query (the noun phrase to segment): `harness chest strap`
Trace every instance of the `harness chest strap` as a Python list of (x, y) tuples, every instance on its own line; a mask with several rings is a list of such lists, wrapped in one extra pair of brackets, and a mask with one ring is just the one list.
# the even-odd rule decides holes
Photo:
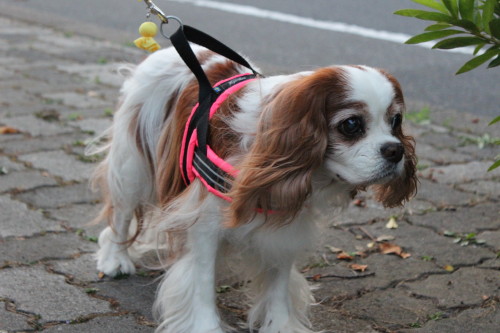
[(235, 177), (238, 171), (231, 165), (221, 158), (212, 150), (208, 144), (208, 137), (209, 133), (208, 122), (213, 116), (220, 106), (231, 94), (236, 92), (250, 82), (256, 79), (256, 74), (240, 74), (219, 82), (213, 88), (216, 98), (207, 98), (196, 105), (193, 109), (185, 127), (181, 149), (180, 160), (181, 174), (186, 185), (189, 185), (195, 178), (199, 178), (210, 192), (228, 201), (232, 200), (225, 194), (230, 190), (231, 184), (231, 179)]

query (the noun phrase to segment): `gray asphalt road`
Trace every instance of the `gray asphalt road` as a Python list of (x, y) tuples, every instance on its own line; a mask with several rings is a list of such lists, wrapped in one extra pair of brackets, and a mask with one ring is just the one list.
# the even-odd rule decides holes
[[(423, 105), (429, 105), (435, 109), (448, 108), (485, 115), (494, 116), (500, 114), (500, 70), (483, 68), (455, 77), (454, 72), (471, 56), (427, 49), (338, 32), (330, 31), (264, 18), (259, 18), (175, 1), (157, 0), (157, 4), (169, 14), (181, 17), (185, 23), (206, 31), (249, 57), (267, 73), (290, 72), (333, 64), (365, 64), (387, 69), (401, 81), (408, 99)], [(135, 0), (72, 0), (0, 0), (0, 9), (2, 13), (14, 6), (24, 11), (26, 19), (44, 18), (45, 23), (122, 42), (129, 41), (137, 36), (136, 29), (145, 17), (145, 5)], [(425, 23), (412, 19), (399, 17), (392, 14), (396, 9), (419, 7), (410, 1), (392, 0), (323, 0), (301, 1), (277, 0), (218, 0), (225, 3), (245, 5), (322, 21), (346, 23), (368, 28), (396, 33), (415, 34), (422, 31)], [(167, 45), (168, 41), (162, 41), (162, 45)]]

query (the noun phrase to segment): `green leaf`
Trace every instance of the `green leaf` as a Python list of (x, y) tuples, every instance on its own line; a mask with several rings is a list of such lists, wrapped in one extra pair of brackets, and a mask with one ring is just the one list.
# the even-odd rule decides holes
[(464, 73), (478, 67), (493, 57), (497, 54), (498, 54), (498, 51), (490, 49), (483, 54), (475, 57), (470, 60), (463, 65), (456, 73), (457, 75), (460, 74)]
[(440, 31), (435, 31), (423, 33), (415, 36), (411, 38), (404, 43), (408, 44), (416, 44), (433, 40), (438, 39), (452, 35), (460, 34), (465, 32), (458, 30), (438, 30)]
[(491, 68), (496, 67), (500, 65), (500, 55), (498, 55), (494, 60), (489, 63), (488, 68)]
[(437, 31), (445, 29), (452, 27), (452, 25), (450, 24), (441, 23), (437, 23), (429, 26), (425, 28), (425, 31)]
[(480, 30), (474, 22), (468, 20), (462, 19), (458, 20), (453, 20), (452, 23), (453, 24), (456, 26), (461, 27), (469, 31), (474, 32), (479, 32)]
[(488, 170), (488, 172), (493, 170), (499, 167), (500, 165), (500, 160), (498, 160), (492, 164), (488, 169), (487, 172)]
[(466, 0), (459, 0), (459, 10), (461, 18), (471, 21), (473, 21), (474, 17), (474, 2), (476, 1)]
[(442, 3), (432, 0), (411, 0), (414, 2), (422, 5), (439, 11), (446, 14), (448, 12), (446, 8)]
[(498, 122), (500, 122), (500, 115), (498, 116), (491, 121), (488, 125), (492, 125)]
[(492, 20), (489, 23), (490, 30), (492, 35), (497, 38), (500, 39), (500, 18), (496, 18)]
[(489, 24), (490, 22), (493, 18), (494, 11), (496, 3), (499, 0), (485, 0), (484, 2), (482, 20), (482, 26), (487, 33), (490, 33), (490, 28)]
[(455, 18), (458, 18), (458, 12), (459, 12), (458, 8), (458, 4), (457, 0), (442, 0), (442, 1), (448, 10), (451, 15)]
[(422, 20), (426, 20), (447, 23), (452, 23), (457, 20), (455, 20), (450, 16), (446, 14), (421, 10), (415, 9), (405, 9), (394, 12), (394, 14), (404, 16), (410, 17), (414, 17)]
[(476, 47), (473, 52), (473, 55), (476, 55), (486, 44), (486, 42), (484, 42), (480, 44), (476, 46)]
[(443, 40), (437, 43), (433, 46), (433, 49), (451, 49), (461, 47), (469, 46), (484, 43), (484, 40), (476, 37), (454, 37), (456, 38), (451, 38)]

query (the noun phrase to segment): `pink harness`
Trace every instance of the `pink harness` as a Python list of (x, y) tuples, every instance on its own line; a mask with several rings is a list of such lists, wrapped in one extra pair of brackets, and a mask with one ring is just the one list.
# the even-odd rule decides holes
[[(195, 105), (186, 124), (183, 137), (180, 156), (180, 166), (183, 179), (186, 185), (189, 185), (195, 178), (199, 178), (201, 181), (210, 192), (228, 201), (232, 201), (226, 194), (230, 189), (231, 186), (230, 181), (237, 175), (238, 171), (230, 164), (221, 158), (212, 150), (208, 144), (208, 130), (200, 134), (198, 129), (200, 121), (208, 121), (202, 115), (208, 111), (208, 120), (211, 119), (220, 106), (229, 96), (242, 88), (248, 83), (256, 79), (256, 74), (240, 74), (219, 82), (215, 85), (213, 89), (218, 96), (212, 103), (200, 108), (199, 103)], [(200, 140), (204, 140), (206, 152), (200, 148)], [(208, 128), (206, 123), (204, 128)]]

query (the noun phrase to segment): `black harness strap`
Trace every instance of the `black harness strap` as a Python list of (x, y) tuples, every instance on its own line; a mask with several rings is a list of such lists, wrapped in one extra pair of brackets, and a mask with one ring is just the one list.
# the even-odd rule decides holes
[[(184, 143), (184, 156), (182, 156), (182, 161), (183, 169), (181, 170), (185, 181), (189, 182), (187, 166), (187, 147), (193, 132), (197, 129), (198, 143), (193, 160), (193, 164), (198, 172), (205, 177), (205, 181), (214, 188), (224, 193), (227, 192), (230, 186), (226, 180), (228, 175), (211, 161), (207, 158), (207, 148), (209, 133), (209, 115), (211, 106), (216, 100), (221, 93), (233, 85), (260, 75), (243, 57), (222, 43), (210, 36), (196, 29), (186, 25), (181, 25), (177, 31), (170, 38), (172, 44), (175, 48), (180, 56), (193, 73), (199, 84), (199, 90), (198, 107), (192, 116), (187, 131), (187, 138)], [(251, 70), (253, 74), (239, 77), (229, 81), (225, 82), (214, 88), (212, 86), (190, 45), (189, 42), (195, 43), (221, 55)]]

